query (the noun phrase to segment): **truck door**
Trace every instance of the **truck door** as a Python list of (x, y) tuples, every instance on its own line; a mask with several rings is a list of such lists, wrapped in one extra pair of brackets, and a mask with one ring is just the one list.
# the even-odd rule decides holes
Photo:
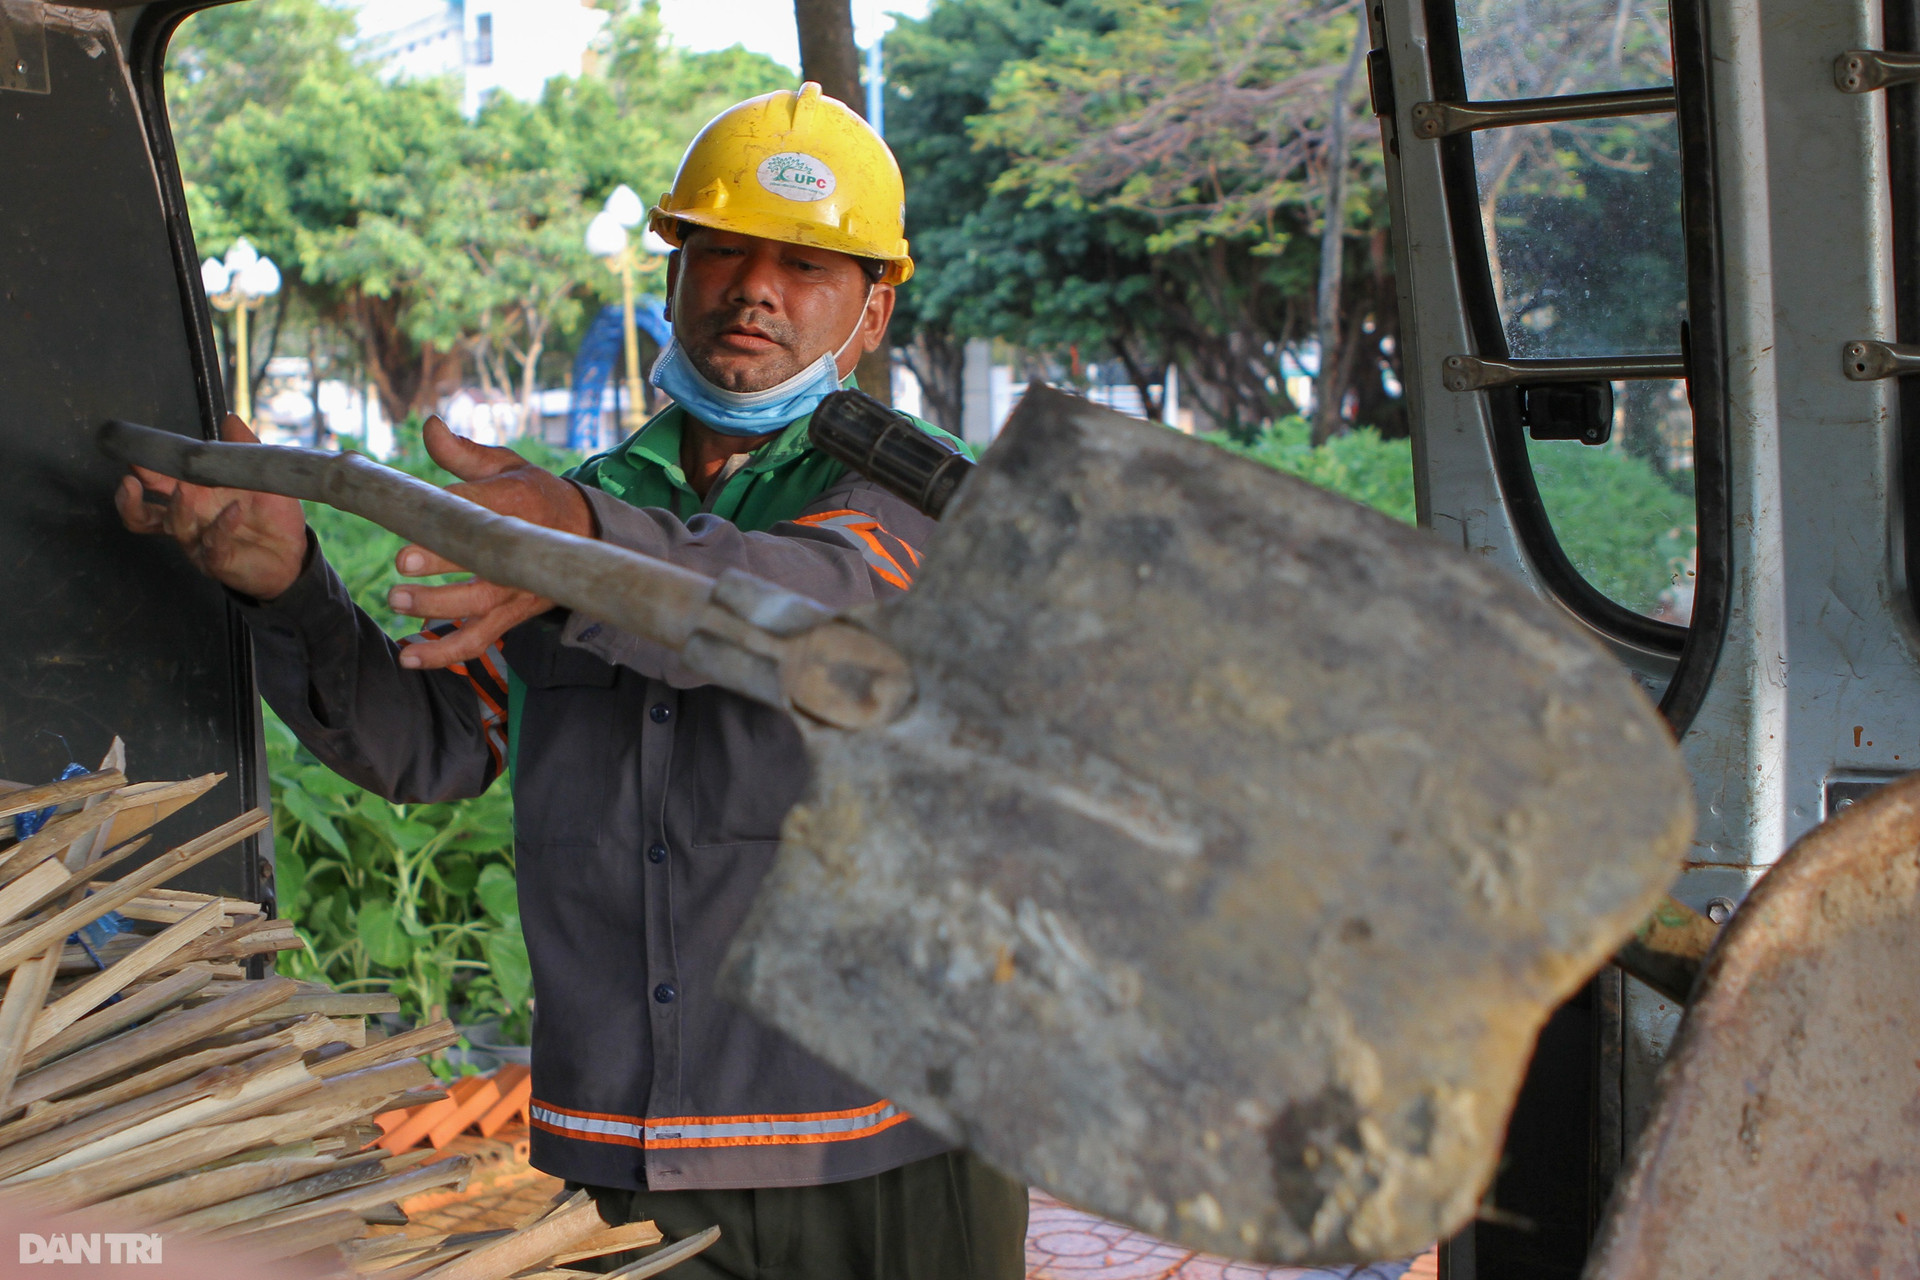
[[(158, 79), (165, 34), (186, 5), (73, 7), (9, 0), (0, 13), (0, 149), (7, 177), (0, 188), (0, 355), (0, 452), (8, 485), (0, 510), (0, 598), (7, 602), (0, 668), (0, 774), (21, 782), (49, 781), (71, 759), (93, 768), (117, 734), (127, 741), (129, 775), (140, 780), (225, 772), (229, 778), (182, 817), (194, 833), (267, 801), (247, 636), (217, 586), (191, 569), (173, 547), (123, 533), (110, 504), (120, 470), (96, 451), (93, 435), (106, 419), (117, 416), (207, 438), (224, 406)], [(259, 900), (271, 882), (271, 841), (256, 839), (179, 877), (180, 887)], [(150, 846), (156, 853), (173, 843), (164, 823)]]
[[(1674, 895), (1720, 921), (1792, 841), (1863, 790), (1909, 769), (1920, 750), (1920, 670), (1907, 568), (1916, 453), (1903, 444), (1893, 355), (1859, 344), (1920, 337), (1911, 230), (1893, 233), (1915, 225), (1914, 88), (1850, 89), (1838, 67), (1849, 50), (1915, 49), (1912, 3), (1676, 0), (1669, 9), (1621, 0), (1370, 0), (1375, 101), (1386, 143), (1421, 520), (1471, 553), (1497, 561), (1576, 618), (1637, 674), (1680, 738), (1697, 793), (1699, 835)], [(1641, 1116), (1679, 1012), (1646, 987), (1607, 971), (1547, 1029), (1509, 1136), (1508, 1161), (1485, 1219), (1447, 1250), (1453, 1276), (1577, 1275), (1591, 1227)], [(1690, 499), (1695, 561), (1659, 602), (1627, 580), (1598, 580), (1592, 523), (1580, 521), (1569, 471), (1602, 481), (1609, 451), (1657, 469)], [(1600, 531), (1635, 547), (1654, 572), (1674, 550), (1670, 531), (1649, 525)]]

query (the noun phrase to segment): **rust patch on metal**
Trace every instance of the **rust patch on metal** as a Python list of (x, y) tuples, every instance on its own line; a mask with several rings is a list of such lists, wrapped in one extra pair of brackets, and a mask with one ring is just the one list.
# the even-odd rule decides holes
[(1915, 1059), (1920, 1000), (1920, 778), (1889, 785), (1803, 837), (1753, 889), (1710, 953), (1663, 1072), (1660, 1093), (1603, 1225), (1588, 1275), (1598, 1280), (1775, 1275), (1914, 1275), (1917, 1244), (1904, 1216), (1920, 1202), (1920, 1063)]

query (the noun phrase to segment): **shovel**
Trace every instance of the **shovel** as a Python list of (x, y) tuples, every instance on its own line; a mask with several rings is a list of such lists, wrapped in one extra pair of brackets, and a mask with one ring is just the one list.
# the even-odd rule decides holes
[(1660, 1077), (1659, 1094), (1602, 1224), (1588, 1275), (1600, 1280), (1776, 1275), (1889, 1277), (1915, 1274), (1920, 1216), (1920, 848), (1920, 778), (1889, 785), (1803, 837), (1754, 887), (1710, 952)]
[(354, 510), (494, 581), (526, 588), (672, 647), (718, 683), (794, 712), (816, 766), (810, 794), (788, 817), (781, 852), (730, 958), (730, 988), (758, 1015), (1003, 1169), (1068, 1201), (1199, 1249), (1267, 1261), (1352, 1261), (1408, 1255), (1473, 1215), (1539, 1027), (1651, 909), (1677, 871), (1691, 832), (1690, 788), (1664, 725), (1624, 671), (1546, 602), (1430, 535), (1181, 434), (1037, 387), (953, 501), (907, 596), (842, 616), (742, 573), (707, 579), (606, 546), (523, 525), (356, 457), (205, 443), (116, 424), (102, 438), (109, 454), (200, 483), (273, 490)]

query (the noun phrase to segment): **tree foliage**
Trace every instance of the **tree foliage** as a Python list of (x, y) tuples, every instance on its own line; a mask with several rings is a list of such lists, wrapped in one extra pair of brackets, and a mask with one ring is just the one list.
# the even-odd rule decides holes
[(709, 117), (733, 100), (791, 84), (791, 75), (769, 59), (738, 49), (695, 55), (666, 42), (653, 1), (615, 8), (598, 50), (599, 73), (552, 79), (536, 104), (496, 95), (468, 120), (453, 82), (394, 80), (347, 52), (352, 19), (320, 0), (257, 0), (250, 5), (210, 10), (186, 24), (170, 48), (170, 102), (202, 253), (217, 256), (240, 233), (280, 261), (289, 283), (321, 317), (351, 332), (390, 417), (428, 410), (460, 380), (470, 359), (482, 380), (530, 399), (541, 359), (557, 337), (577, 331), (591, 304), (615, 293), (613, 279), (581, 247), (584, 223), (608, 192), (624, 181), (648, 196), (666, 188), (684, 145)]
[[(1116, 357), (1147, 399), (1167, 363), (1179, 363), (1190, 395), (1213, 422), (1242, 436), (1296, 408), (1285, 390), (1281, 362), (1313, 329), (1325, 129), (1334, 106), (1331, 93), (1353, 35), (1352, 8), (1305, 0), (1091, 0), (1057, 4), (1042, 0), (940, 0), (924, 21), (897, 26), (888, 47), (899, 108), (889, 105), (889, 126), (909, 178), (909, 228), (930, 269), (910, 305), (913, 341), (931, 355), (939, 342), (991, 334), (1030, 348)], [(1390, 278), (1386, 275), (1377, 137), (1361, 130), (1347, 208), (1352, 287), (1342, 309), (1368, 338), (1369, 354), (1353, 361), (1351, 384), (1372, 380), (1361, 401), (1379, 402), (1379, 355), (1394, 359)], [(971, 150), (952, 137), (950, 122), (965, 113)]]

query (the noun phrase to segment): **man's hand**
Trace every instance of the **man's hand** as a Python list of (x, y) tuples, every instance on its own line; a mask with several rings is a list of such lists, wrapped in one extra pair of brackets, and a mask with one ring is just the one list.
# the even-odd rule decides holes
[[(262, 601), (270, 601), (291, 587), (303, 567), (307, 544), (304, 513), (298, 500), (277, 495), (187, 484), (135, 465), (115, 492), (115, 506), (126, 528), (136, 533), (172, 536), (197, 568), (229, 588)], [(229, 414), (222, 423), (221, 437), (226, 442), (258, 443), (257, 438), (237, 415)]]
[[(594, 521), (587, 501), (573, 484), (529, 463), (510, 449), (480, 445), (454, 434), (438, 416), (427, 419), (422, 436), (430, 458), (464, 482), (449, 486), (449, 491), (500, 514), (585, 537), (594, 537)], [(400, 613), (423, 618), (462, 618), (465, 624), (447, 638), (408, 645), (399, 657), (403, 667), (439, 668), (476, 658), (513, 627), (554, 607), (552, 600), (476, 578), (466, 582), (440, 586), (398, 585), (389, 592), (388, 605)], [(408, 545), (395, 559), (400, 574), (415, 577), (458, 571), (459, 567), (418, 545)]]

